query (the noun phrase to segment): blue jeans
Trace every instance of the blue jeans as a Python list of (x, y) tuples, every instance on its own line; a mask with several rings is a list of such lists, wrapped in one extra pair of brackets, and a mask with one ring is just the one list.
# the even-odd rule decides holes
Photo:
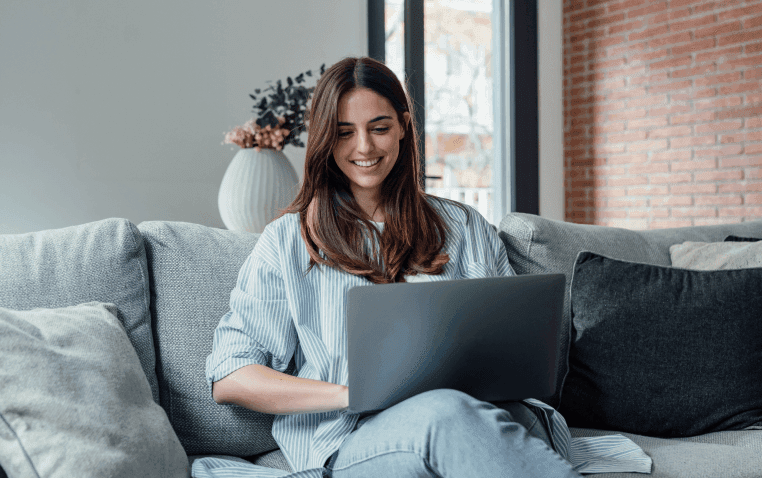
[(475, 399), (465, 393), (443, 389), (419, 394), (377, 414), (361, 419), (358, 428), (348, 437), (326, 465), (326, 475), (335, 478), (363, 477), (368, 478), (449, 477), (453, 478), (482, 477), (550, 478), (559, 477), (580, 477), (567, 461), (550, 448), (547, 434), (542, 423), (535, 414), (519, 402), (510, 403), (503, 409)]

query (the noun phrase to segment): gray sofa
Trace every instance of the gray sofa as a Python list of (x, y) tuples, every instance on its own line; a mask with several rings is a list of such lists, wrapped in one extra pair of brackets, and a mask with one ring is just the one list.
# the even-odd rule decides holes
[[(289, 469), (270, 434), (271, 417), (238, 407), (214, 404), (204, 378), (205, 358), (211, 351), (213, 330), (228, 307), (229, 294), (236, 281), (238, 271), (256, 242), (259, 235), (222, 230), (189, 223), (153, 221), (135, 225), (124, 219), (109, 219), (78, 226), (18, 235), (0, 235), (0, 323), (15, 316), (10, 311), (49, 310), (89, 303), (110, 303), (135, 353), (123, 361), (141, 368), (145, 376), (141, 398), (153, 403), (131, 408), (99, 410), (100, 403), (81, 404), (118, 422), (158, 404), (166, 415), (166, 425), (171, 433), (164, 439), (168, 450), (157, 462), (153, 476), (187, 476), (191, 462), (200, 456), (223, 455), (271, 467)], [(525, 214), (509, 214), (497, 227), (517, 274), (564, 272), (570, 285), (579, 251), (591, 251), (614, 259), (670, 266), (669, 246), (687, 241), (720, 242), (730, 235), (762, 239), (762, 221), (725, 225), (635, 232), (616, 228), (576, 225)], [(659, 438), (624, 432), (653, 458), (653, 477), (762, 477), (762, 430), (748, 430), (710, 432), (690, 437)], [(32, 447), (24, 418), (4, 397), (4, 384), (0, 383), (0, 463), (10, 476), (35, 476), (25, 474), (59, 458), (57, 449)], [(569, 369), (569, 349), (573, 339), (571, 286), (567, 292), (566, 327), (571, 337), (562, 346), (558, 389), (552, 397), (537, 397), (563, 409), (565, 392), (560, 387)], [(572, 427), (572, 436), (595, 436), (616, 433), (581, 425)], [(60, 471), (60, 476), (89, 476), (75, 463), (65, 463), (73, 469)], [(604, 477), (641, 476), (614, 472)], [(112, 437), (108, 444), (118, 448), (120, 444)], [(82, 334), (91, 334), (86, 325), (80, 327)], [(5, 377), (21, 372), (4, 370)], [(0, 349), (0, 357), (10, 352)], [(100, 423), (88, 424), (96, 430)]]

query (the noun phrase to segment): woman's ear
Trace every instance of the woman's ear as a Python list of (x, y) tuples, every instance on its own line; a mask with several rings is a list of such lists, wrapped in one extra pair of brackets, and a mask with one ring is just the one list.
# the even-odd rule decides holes
[(411, 117), (409, 112), (404, 112), (403, 114), (402, 135), (399, 139), (403, 139), (405, 135), (405, 132), (409, 126), (410, 125)]

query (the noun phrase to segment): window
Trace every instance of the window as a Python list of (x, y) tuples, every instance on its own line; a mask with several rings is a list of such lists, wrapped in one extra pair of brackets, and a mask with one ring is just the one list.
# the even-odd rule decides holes
[[(494, 225), (509, 211), (538, 213), (537, 147), (536, 0), (429, 0), (369, 0), (369, 55), (385, 62), (399, 77), (407, 82), (415, 105), (421, 110), (416, 121), (424, 133), (422, 145), (426, 192), (457, 200), (474, 207)], [(518, 60), (511, 47), (526, 29), (531, 37), (533, 28), (535, 41), (526, 45), (534, 59), (533, 75), (527, 75), (523, 67), (521, 79), (512, 74)], [(518, 10), (522, 19), (520, 28), (506, 28), (516, 16)], [(523, 98), (515, 98), (522, 77), (530, 90), (521, 89)], [(520, 122), (512, 120), (516, 110), (522, 112)], [(526, 126), (534, 121), (534, 134)], [(523, 158), (520, 165), (515, 164), (515, 157)], [(523, 134), (522, 141), (516, 141), (517, 134)]]

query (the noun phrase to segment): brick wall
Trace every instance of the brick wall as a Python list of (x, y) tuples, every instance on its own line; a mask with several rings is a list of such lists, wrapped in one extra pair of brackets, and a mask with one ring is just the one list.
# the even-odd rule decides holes
[(638, 229), (726, 223), (762, 218), (762, 0), (689, 1), (685, 0), (564, 0), (564, 109), (566, 220), (579, 223), (609, 225)]

